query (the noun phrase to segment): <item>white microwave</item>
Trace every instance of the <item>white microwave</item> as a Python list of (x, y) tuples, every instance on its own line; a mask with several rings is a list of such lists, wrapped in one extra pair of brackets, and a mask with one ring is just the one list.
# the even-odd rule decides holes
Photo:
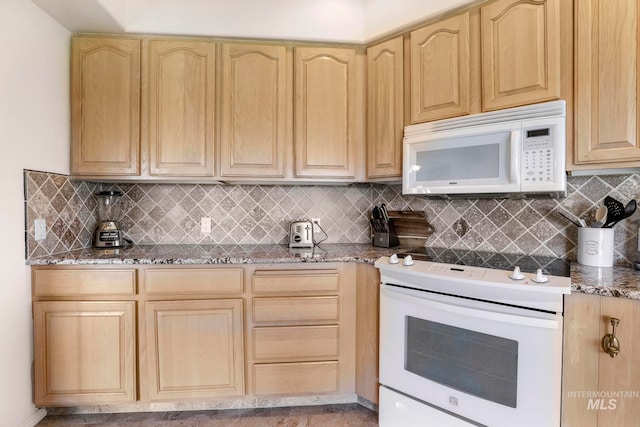
[(405, 127), (403, 146), (403, 194), (429, 196), (472, 196), (513, 197), (544, 194), (554, 197), (566, 196), (566, 109), (564, 101), (550, 102), (414, 125)]

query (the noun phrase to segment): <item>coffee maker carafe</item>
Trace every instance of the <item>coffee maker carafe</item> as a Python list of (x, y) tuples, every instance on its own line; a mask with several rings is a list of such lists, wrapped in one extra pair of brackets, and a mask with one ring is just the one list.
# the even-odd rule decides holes
[(93, 238), (93, 246), (97, 248), (106, 248), (119, 247), (124, 244), (124, 240), (123, 233), (118, 224), (124, 215), (125, 210), (123, 206), (122, 193), (118, 191), (101, 191), (96, 193), (97, 203), (98, 221)]

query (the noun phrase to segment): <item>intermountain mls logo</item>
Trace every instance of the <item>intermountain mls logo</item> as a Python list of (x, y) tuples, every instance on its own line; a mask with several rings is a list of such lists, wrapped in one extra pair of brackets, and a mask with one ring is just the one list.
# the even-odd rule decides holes
[(640, 391), (620, 390), (622, 391), (571, 391), (567, 392), (567, 397), (572, 398), (587, 399), (587, 410), (615, 410), (622, 399), (640, 399)]

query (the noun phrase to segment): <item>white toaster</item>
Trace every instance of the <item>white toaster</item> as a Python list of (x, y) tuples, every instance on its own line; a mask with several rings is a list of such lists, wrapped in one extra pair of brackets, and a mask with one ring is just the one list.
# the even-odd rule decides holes
[(290, 224), (289, 241), (289, 248), (314, 248), (313, 233), (313, 223), (310, 221), (295, 221)]

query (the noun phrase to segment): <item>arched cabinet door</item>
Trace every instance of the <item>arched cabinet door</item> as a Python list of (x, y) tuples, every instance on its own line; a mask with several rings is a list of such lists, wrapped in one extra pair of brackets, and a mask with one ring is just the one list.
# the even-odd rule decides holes
[(472, 89), (471, 84), (470, 40), (469, 35), (470, 28), (469, 13), (465, 12), (411, 32), (411, 123), (417, 123), (436, 120), (469, 114), (470, 110)]
[(139, 175), (140, 125), (140, 40), (124, 38), (73, 37), (71, 48), (71, 174), (78, 176), (102, 175), (123, 176)]
[(145, 90), (143, 109), (143, 138), (146, 142), (145, 147), (148, 151), (149, 167), (149, 176), (214, 176), (215, 120), (215, 43), (210, 41), (171, 40), (153, 39), (144, 41), (143, 83)]
[(295, 91), (294, 108), (295, 140), (294, 144), (295, 156), (295, 176), (301, 178), (356, 178), (356, 161), (359, 132), (357, 120), (357, 112), (361, 105), (358, 99), (355, 49), (349, 48), (296, 47), (294, 53)]
[(286, 156), (290, 150), (287, 143), (287, 97), (291, 92), (291, 74), (287, 72), (287, 53), (286, 46), (230, 43), (225, 43), (222, 47), (222, 80), (221, 135), (220, 149), (221, 155), (221, 177), (284, 177)]
[(487, 111), (551, 100), (560, 98), (560, 0), (498, 0), (481, 7), (483, 111)]
[(367, 48), (367, 93), (368, 97), (367, 108), (367, 177), (371, 179), (393, 177), (402, 177), (402, 148), (404, 125), (404, 73), (403, 36), (392, 39)]

